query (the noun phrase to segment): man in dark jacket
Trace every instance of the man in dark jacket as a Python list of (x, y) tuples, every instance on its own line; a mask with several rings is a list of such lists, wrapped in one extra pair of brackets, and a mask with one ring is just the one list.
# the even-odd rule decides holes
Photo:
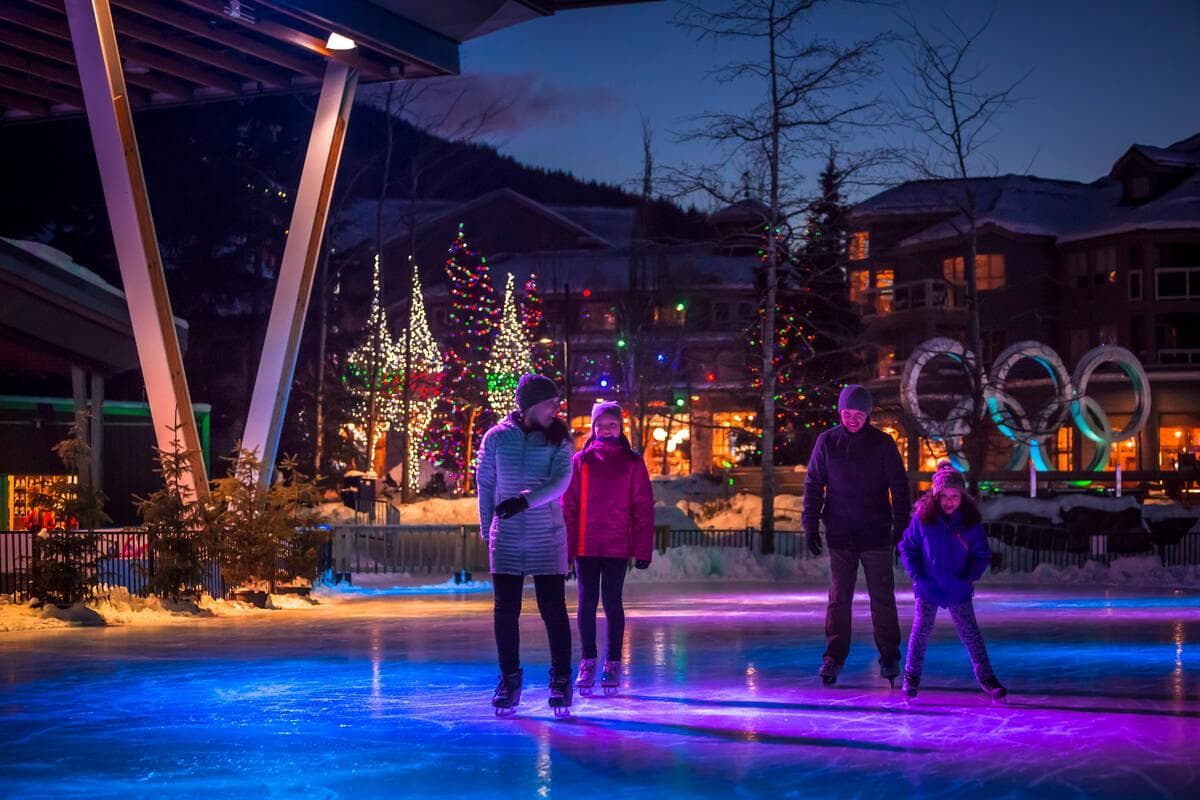
[(822, 553), (821, 522), (829, 544), (830, 586), (825, 628), (827, 645), (819, 673), (825, 685), (833, 685), (850, 649), (852, 605), (859, 563), (864, 567), (881, 675), (892, 683), (899, 674), (901, 637), (894, 591), (893, 550), (907, 525), (911, 507), (907, 474), (893, 438), (868, 423), (874, 402), (866, 387), (851, 384), (841, 392), (838, 409), (842, 424), (820, 434), (814, 446), (805, 483), (802, 521), (808, 549), (814, 556)]

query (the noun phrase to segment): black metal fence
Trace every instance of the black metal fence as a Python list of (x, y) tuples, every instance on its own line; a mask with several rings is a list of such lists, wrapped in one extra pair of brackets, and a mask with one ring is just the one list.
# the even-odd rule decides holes
[[(660, 553), (665, 553), (668, 548), (685, 546), (742, 548), (756, 552), (762, 552), (762, 532), (753, 528), (708, 530), (704, 529), (673, 529), (661, 527), (656, 529), (656, 547)], [(777, 555), (799, 558), (810, 557), (803, 541), (803, 532), (775, 530), (774, 535), (774, 551)]]
[(486, 573), (488, 569), (488, 554), (486, 546), (479, 534), (479, 527), (459, 525), (397, 526), (339, 526), (332, 528), (327, 560), (318, 566), (318, 574), (326, 574), (336, 579), (351, 573), (366, 573), (449, 574), (461, 569)]
[[(47, 554), (49, 549), (38, 533), (26, 531), (0, 531), (0, 594), (9, 595), (19, 603), (31, 599), (35, 590), (35, 564), (45, 560), (64, 562), (77, 570), (83, 583), (91, 588), (124, 586), (132, 595), (147, 596), (155, 568), (152, 535), (143, 530), (129, 529), (94, 533), (54, 531), (49, 536), (78, 536), (83, 546), (69, 548), (69, 554), (63, 554), (63, 548), (55, 548), (53, 556)], [(217, 559), (204, 559), (200, 589), (215, 597), (226, 596)]]
[[(485, 574), (488, 568), (487, 548), (480, 537), (477, 526), (448, 525), (444, 526), (422, 526), (334, 527), (332, 541), (319, 572), (336, 578), (354, 573), (450, 574), (462, 569)], [(1059, 528), (1012, 523), (987, 523), (988, 539), (993, 552), (992, 571), (1029, 573), (1044, 563), (1059, 568), (1080, 566), (1097, 561), (1107, 564), (1124, 555), (1155, 555), (1165, 566), (1200, 565), (1200, 534), (1188, 534), (1172, 542), (1154, 541), (1150, 534), (1140, 532), (1094, 536), (1075, 534)], [(661, 554), (678, 547), (732, 548), (761, 553), (763, 532), (752, 528), (713, 530), (659, 528), (655, 532), (655, 549)], [(801, 531), (777, 530), (774, 535), (774, 552), (781, 557), (810, 559)]]

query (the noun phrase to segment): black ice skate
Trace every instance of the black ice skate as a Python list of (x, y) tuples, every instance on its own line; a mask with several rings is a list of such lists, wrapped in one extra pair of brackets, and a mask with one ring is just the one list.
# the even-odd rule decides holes
[(559, 675), (551, 670), (549, 687), (550, 691), (548, 703), (553, 710), (556, 717), (564, 717), (569, 716), (573, 693), (573, 687), (568, 673)]
[(824, 686), (831, 686), (836, 683), (838, 674), (842, 666), (831, 659), (826, 658), (823, 662), (818, 674)]
[(985, 692), (994, 703), (1007, 703), (1006, 699), (1008, 694), (1007, 690), (994, 676), (979, 682)]
[(881, 662), (880, 675), (889, 682), (891, 688), (895, 688), (895, 682), (900, 673), (900, 669), (899, 662)]
[(499, 683), (495, 691), (492, 702), (497, 717), (510, 716), (515, 713), (515, 709), (519, 704), (523, 681), (523, 670), (519, 668), (516, 672), (501, 676)]
[(606, 660), (603, 669), (601, 676), (601, 684), (605, 696), (611, 696), (618, 694), (621, 671), (621, 666), (619, 661), (610, 660)]

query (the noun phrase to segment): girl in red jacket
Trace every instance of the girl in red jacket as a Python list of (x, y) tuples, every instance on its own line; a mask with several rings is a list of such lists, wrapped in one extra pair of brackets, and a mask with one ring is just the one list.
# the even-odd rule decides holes
[(602, 598), (607, 624), (607, 651), (600, 682), (606, 694), (613, 693), (619, 684), (622, 647), (624, 633), (623, 584), (631, 557), (639, 570), (648, 568), (653, 554), (654, 502), (648, 471), (642, 456), (633, 450), (623, 431), (623, 414), (617, 402), (595, 404), (592, 413), (592, 433), (583, 449), (574, 456), (571, 481), (562, 503), (568, 534), (569, 557), (574, 560), (578, 584), (578, 605), (577, 618), (583, 653), (576, 685), (585, 696), (594, 685), (597, 662), (596, 625), (597, 607)]

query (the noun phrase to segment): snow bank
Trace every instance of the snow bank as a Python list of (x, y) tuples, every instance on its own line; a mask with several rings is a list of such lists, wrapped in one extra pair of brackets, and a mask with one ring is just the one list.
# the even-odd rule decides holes
[(122, 625), (151, 626), (188, 622), (203, 618), (255, 616), (269, 614), (276, 610), (310, 608), (316, 603), (298, 595), (268, 595), (267, 608), (259, 608), (247, 603), (217, 599), (204, 595), (197, 601), (169, 601), (153, 595), (144, 598), (132, 594), (123, 585), (103, 589), (91, 603), (75, 603), (63, 609), (53, 605), (34, 607), (33, 602), (15, 603), (7, 596), (0, 596), (0, 632), (91, 626)]
[[(752, 528), (760, 528), (762, 509), (762, 498), (748, 493), (740, 493), (727, 500), (685, 507), (684, 510), (691, 511), (700, 528), (712, 530)], [(796, 495), (782, 494), (775, 497), (775, 520), (777, 528), (783, 530), (800, 530), (802, 498)]]
[(1014, 496), (1004, 496), (985, 499), (981, 508), (981, 513), (985, 521), (997, 521), (1010, 514), (1025, 514), (1050, 520), (1051, 524), (1062, 524), (1063, 513), (1076, 508), (1087, 508), (1115, 513), (1140, 508), (1144, 519), (1154, 520), (1172, 517), (1200, 517), (1200, 511), (1185, 509), (1177, 503), (1164, 498), (1147, 498), (1141, 506), (1135, 497), (1127, 496), (1119, 498), (1084, 494), (1067, 494), (1051, 498), (1033, 498)]
[(690, 581), (699, 579), (733, 581), (777, 581), (788, 580), (822, 582), (828, 579), (828, 559), (804, 559), (778, 555), (765, 556), (742, 548), (711, 548), (686, 546), (670, 549), (664, 554), (656, 553), (649, 569), (631, 571), (626, 579), (637, 582)]
[(1029, 585), (1052, 586), (1075, 585), (1095, 585), (1156, 588), (1200, 588), (1200, 566), (1179, 566), (1165, 567), (1155, 555), (1116, 558), (1109, 566), (1100, 561), (1090, 561), (1078, 567), (1057, 567), (1047, 564), (1041, 564), (1031, 573), (988, 573), (980, 580), (980, 585)]
[(1195, 531), (1200, 530), (1200, 509), (1194, 508), (1185, 508), (1178, 503), (1167, 498), (1147, 498), (1144, 503), (1142, 509), (1143, 518), (1150, 522), (1156, 522), (1174, 519), (1190, 518), (1196, 521), (1196, 525), (1190, 530)]

